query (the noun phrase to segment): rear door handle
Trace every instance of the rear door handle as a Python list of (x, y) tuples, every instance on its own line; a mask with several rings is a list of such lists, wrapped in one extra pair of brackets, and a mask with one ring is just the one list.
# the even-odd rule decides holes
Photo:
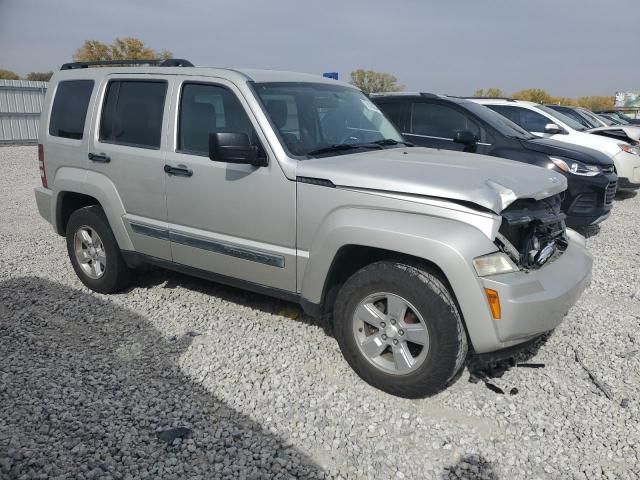
[(173, 166), (171, 165), (165, 164), (164, 169), (165, 172), (170, 175), (182, 176), (186, 177), (190, 177), (193, 175), (193, 171), (184, 165)]
[(103, 153), (97, 154), (92, 153), (88, 153), (88, 156), (89, 160), (96, 162), (105, 163), (109, 163), (110, 161), (110, 157)]

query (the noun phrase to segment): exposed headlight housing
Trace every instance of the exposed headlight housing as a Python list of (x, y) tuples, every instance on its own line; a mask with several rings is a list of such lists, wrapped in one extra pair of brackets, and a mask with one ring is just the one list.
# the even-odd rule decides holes
[(627, 153), (634, 155), (640, 155), (640, 150), (637, 146), (633, 146), (629, 144), (623, 143), (617, 145), (621, 148), (621, 150)]
[(596, 165), (589, 165), (578, 161), (556, 157), (549, 157), (552, 163), (550, 167), (554, 166), (563, 172), (583, 176), (595, 176), (601, 174), (601, 169)]
[(509, 256), (502, 252), (498, 252), (478, 257), (473, 260), (473, 264), (478, 276), (483, 277), (507, 273), (517, 272), (520, 270), (511, 259)]

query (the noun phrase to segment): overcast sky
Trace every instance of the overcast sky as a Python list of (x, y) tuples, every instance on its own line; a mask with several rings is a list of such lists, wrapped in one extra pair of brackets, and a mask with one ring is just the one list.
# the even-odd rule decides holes
[(524, 88), (543, 87), (553, 94), (566, 96), (611, 95), (617, 90), (640, 90), (640, 20), (637, 0), (431, 0), (380, 1), (376, 0), (231, 0), (0, 0), (0, 67), (22, 74), (59, 68), (87, 38), (109, 42), (118, 36), (136, 36), (155, 49), (169, 49), (177, 58), (186, 58), (198, 65), (266, 68), (316, 73), (338, 71), (345, 80), (353, 69), (362, 68), (391, 72), (409, 89), (464, 95), (482, 87), (498, 87), (509, 93)]

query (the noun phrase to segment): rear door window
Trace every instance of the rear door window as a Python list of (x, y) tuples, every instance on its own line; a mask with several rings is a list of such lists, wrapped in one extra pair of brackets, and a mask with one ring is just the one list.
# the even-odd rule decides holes
[(108, 83), (101, 117), (99, 139), (104, 142), (143, 148), (160, 149), (162, 126), (167, 83), (163, 81), (115, 80)]
[(407, 102), (389, 102), (387, 103), (377, 103), (377, 105), (396, 127), (401, 133), (407, 133), (409, 130), (409, 120), (411, 113), (411, 103)]
[(546, 117), (538, 113), (531, 110), (515, 106), (487, 105), (492, 109), (498, 113), (506, 117), (529, 132), (544, 132), (546, 125), (553, 122)]
[(425, 102), (413, 103), (413, 107), (411, 123), (411, 134), (448, 139), (453, 139), (456, 133), (460, 131), (469, 131), (480, 138), (480, 129), (478, 125), (465, 114), (453, 108), (443, 105)]
[(78, 140), (83, 138), (83, 133), (88, 107), (94, 84), (94, 80), (71, 80), (69, 81), (63, 81), (58, 84), (52, 108), (49, 125), (49, 134), (53, 136)]

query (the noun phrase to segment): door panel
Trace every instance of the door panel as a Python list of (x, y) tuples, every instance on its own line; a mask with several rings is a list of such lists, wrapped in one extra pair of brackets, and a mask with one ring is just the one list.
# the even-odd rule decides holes
[(100, 103), (95, 119), (97, 123), (89, 149), (89, 168), (106, 176), (116, 187), (126, 212), (125, 222), (136, 251), (167, 260), (172, 258), (168, 236), (144, 234), (158, 229), (168, 231), (165, 195), (164, 151), (166, 132), (168, 127), (167, 106), (171, 85), (169, 80), (156, 75), (136, 75), (134, 79), (123, 75), (112, 75), (107, 77), (101, 87), (104, 98)]
[[(173, 145), (166, 157), (166, 165), (191, 170), (192, 176), (166, 174), (168, 219), (173, 261), (182, 264), (270, 287), (291, 291), (296, 291), (295, 210), (295, 182), (287, 180), (271, 152), (263, 148), (267, 143), (248, 112), (246, 104), (235, 87), (222, 79), (212, 83), (209, 77), (197, 82), (190, 78), (175, 88), (173, 96), (172, 117), (176, 119), (170, 135)], [(214, 131), (241, 132), (249, 134), (253, 141), (260, 145), (270, 161), (267, 167), (259, 167), (211, 161), (208, 157), (208, 135)]]

